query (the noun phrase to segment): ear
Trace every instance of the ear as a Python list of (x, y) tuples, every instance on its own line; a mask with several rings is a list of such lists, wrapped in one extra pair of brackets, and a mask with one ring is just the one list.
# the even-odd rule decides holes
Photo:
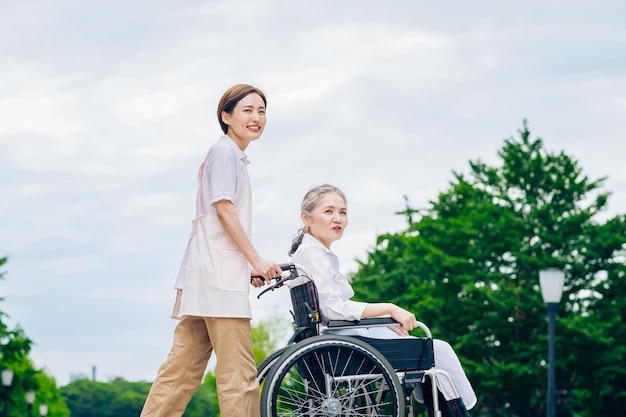
[(303, 223), (308, 230), (309, 224), (309, 220), (310, 220), (308, 215), (303, 211), (301, 213), (301, 218)]
[(230, 116), (226, 111), (222, 111), (221, 114), (221, 118), (224, 123), (228, 125), (230, 125)]

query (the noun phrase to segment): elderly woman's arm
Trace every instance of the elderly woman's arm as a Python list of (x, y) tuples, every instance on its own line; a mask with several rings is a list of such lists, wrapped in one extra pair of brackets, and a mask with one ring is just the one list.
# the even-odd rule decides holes
[(361, 318), (368, 318), (384, 316), (390, 316), (399, 323), (401, 328), (399, 334), (408, 334), (409, 331), (417, 327), (417, 321), (414, 314), (396, 305), (389, 303), (369, 303), (363, 312)]

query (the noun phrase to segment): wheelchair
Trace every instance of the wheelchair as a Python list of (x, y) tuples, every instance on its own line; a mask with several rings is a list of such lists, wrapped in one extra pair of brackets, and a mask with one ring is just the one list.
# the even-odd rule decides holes
[[(399, 325), (392, 318), (374, 318), (357, 321), (326, 321), (321, 318), (317, 291), (305, 268), (296, 264), (281, 264), (283, 274), (271, 285), (259, 294), (258, 299), (267, 292), (281, 287), (291, 280), (289, 286), (293, 309), (292, 313), (296, 330), (286, 346), (271, 354), (258, 367), (257, 374), (261, 387), (261, 417), (324, 417), (363, 416), (413, 417), (424, 405), (430, 417), (469, 416), (454, 383), (446, 372), (436, 368), (431, 331), (424, 323), (417, 323), (426, 337), (399, 339), (379, 339), (333, 334), (333, 330)], [(451, 406), (455, 409), (450, 411), (450, 406), (444, 399), (438, 384), (439, 378), (447, 378), (458, 401)], [(421, 402), (414, 393), (421, 393)]]

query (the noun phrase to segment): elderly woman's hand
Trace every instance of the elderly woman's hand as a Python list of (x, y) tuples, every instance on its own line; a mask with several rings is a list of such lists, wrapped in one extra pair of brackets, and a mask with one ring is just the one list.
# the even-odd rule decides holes
[(402, 308), (395, 305), (392, 305), (391, 317), (397, 321), (400, 325), (398, 330), (394, 329), (397, 333), (399, 329), (400, 330), (399, 334), (406, 334), (410, 331), (417, 327), (417, 320), (414, 314)]

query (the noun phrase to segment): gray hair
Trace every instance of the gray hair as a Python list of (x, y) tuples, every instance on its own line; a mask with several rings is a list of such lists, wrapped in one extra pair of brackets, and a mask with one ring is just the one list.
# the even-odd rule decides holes
[[(347, 201), (345, 194), (338, 188), (329, 184), (321, 184), (323, 185), (316, 186), (310, 189), (305, 195), (301, 204), (301, 211), (310, 217), (313, 211), (317, 205), (320, 197), (325, 194), (330, 193), (336, 193), (341, 196), (345, 203)], [(291, 248), (287, 255), (291, 256), (294, 254), (302, 242), (304, 235), (308, 231), (304, 225), (303, 227), (299, 229), (295, 237), (292, 242)]]

